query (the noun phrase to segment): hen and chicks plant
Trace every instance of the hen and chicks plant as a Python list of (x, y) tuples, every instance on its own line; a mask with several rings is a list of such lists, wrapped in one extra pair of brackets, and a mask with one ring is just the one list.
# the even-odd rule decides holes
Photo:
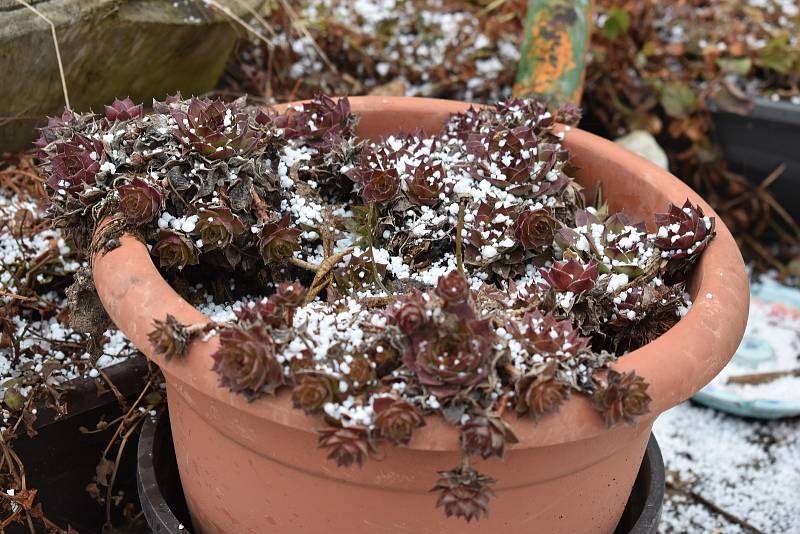
[[(246, 281), (247, 292), (267, 295), (238, 307), (235, 323), (212, 325), (220, 341), (210, 364), (223, 386), (254, 400), (288, 390), (296, 408), (320, 420), (319, 445), (337, 466), (363, 465), (385, 445), (407, 446), (429, 417), (440, 416), (459, 429), (462, 464), (441, 473), (433, 488), (446, 515), (472, 520), (487, 515), (494, 480), (472, 467), (470, 459), (502, 457), (518, 442), (512, 427), (552, 416), (573, 394), (586, 396), (608, 425), (634, 421), (648, 412), (647, 382), (634, 372), (620, 373), (610, 367), (624, 352), (644, 345), (674, 325), (690, 304), (683, 288), (691, 266), (714, 236), (714, 221), (689, 202), (654, 216), (650, 226), (587, 204), (561, 140), (580, 115), (572, 105), (551, 112), (537, 101), (510, 100), (452, 115), (440, 132), (408, 131), (372, 141), (359, 139), (348, 100), (320, 96), (310, 102), (276, 111), (249, 106), (242, 100), (183, 99), (177, 94), (147, 112), (127, 99), (106, 108), (105, 116), (67, 113), (51, 121), (38, 142), (51, 201), (50, 214), (87, 252), (112, 248), (123, 231), (139, 237), (176, 288), (204, 272)], [(179, 357), (198, 332), (167, 317), (155, 322), (150, 339), (156, 353)]]

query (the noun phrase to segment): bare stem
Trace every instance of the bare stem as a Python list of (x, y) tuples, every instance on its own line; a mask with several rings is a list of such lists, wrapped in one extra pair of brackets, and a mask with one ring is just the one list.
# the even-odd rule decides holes
[(57, 37), (55, 25), (51, 20), (37, 9), (24, 0), (16, 0), (16, 2), (24, 6), (46, 22), (50, 26), (52, 38), (54, 45), (63, 93), (66, 109), (71, 111), (71, 107), (67, 89), (66, 80)]
[(458, 271), (462, 276), (464, 275), (463, 260), (462, 248), (464, 221), (466, 202), (462, 199), (459, 204), (458, 223), (457, 222), (456, 236), (455, 251)]
[(371, 258), (371, 266), (374, 278), (379, 287), (388, 295), (393, 294), (384, 285), (382, 280), (378, 272), (374, 253), (373, 240), (373, 233), (374, 229), (372, 225), (372, 220), (376, 217), (374, 203), (370, 203), (369, 210), (368, 220), (367, 222), (368, 230), (367, 234), (368, 246)]
[(782, 371), (761, 373), (747, 374), (728, 377), (727, 384), (761, 384), (771, 382), (780, 378), (787, 377), (795, 377), (800, 376), (800, 368), (796, 369)]

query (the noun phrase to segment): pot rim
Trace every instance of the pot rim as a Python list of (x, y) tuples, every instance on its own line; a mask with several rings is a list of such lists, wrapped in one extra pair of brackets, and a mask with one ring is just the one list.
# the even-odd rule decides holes
[[(634, 370), (648, 381), (652, 400), (649, 414), (641, 419), (641, 424), (650, 424), (658, 414), (690, 397), (713, 378), (731, 358), (743, 335), (748, 313), (749, 289), (743, 260), (732, 235), (717, 214), (700, 196), (667, 171), (607, 140), (576, 128), (564, 129), (565, 143), (570, 151), (578, 149), (610, 162), (624, 162), (621, 166), (634, 168), (641, 181), (656, 185), (671, 203), (680, 205), (687, 199), (701, 206), (705, 213), (717, 219), (717, 233), (695, 266), (689, 290), (694, 302), (688, 313), (667, 332), (652, 342), (621, 357), (612, 367), (618, 371)], [(155, 355), (148, 337), (154, 319), (163, 319), (168, 312), (184, 324), (208, 322), (208, 318), (178, 295), (161, 276), (153, 263), (146, 245), (129, 233), (120, 238), (120, 246), (106, 253), (98, 252), (92, 258), (92, 270), (99, 297), (112, 320), (145, 355), (160, 366), (168, 380), (174, 381), (178, 392), (188, 388), (235, 411), (245, 412), (251, 417), (310, 432), (320, 427), (321, 418), (306, 415), (292, 406), (290, 395), (285, 388), (274, 397), (265, 396), (251, 402), (219, 385), (217, 375), (213, 372), (211, 355), (218, 348), (218, 335), (206, 341), (194, 340), (184, 357), (167, 361), (162, 355)], [(558, 411), (536, 423), (529, 420), (513, 425), (519, 442), (514, 448), (540, 447), (589, 439), (610, 431), (584, 395), (575, 394)], [(412, 115), (453, 113), (466, 110), (471, 103), (412, 97), (349, 97), (352, 111), (356, 114), (366, 111)], [(440, 416), (428, 416), (424, 427), (416, 431), (408, 448), (423, 450), (454, 451), (459, 448), (456, 428), (446, 424)], [(611, 431), (624, 431), (624, 424)]]

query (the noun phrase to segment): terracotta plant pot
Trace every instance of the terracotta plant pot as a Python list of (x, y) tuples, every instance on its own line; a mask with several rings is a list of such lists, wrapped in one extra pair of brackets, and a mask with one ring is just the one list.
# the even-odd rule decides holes
[[(558, 413), (535, 424), (526, 420), (511, 420), (519, 441), (502, 460), (480, 461), (476, 468), (498, 480), (489, 518), (468, 524), (458, 519), (446, 519), (430, 491), (438, 472), (460, 462), (457, 430), (438, 418), (429, 418), (427, 426), (416, 432), (408, 448), (387, 448), (384, 459), (367, 462), (362, 469), (338, 469), (316, 445), (315, 429), (323, 423), (293, 408), (288, 392), (250, 402), (218, 385), (218, 376), (210, 370), (217, 340), (195, 342), (185, 357), (167, 362), (154, 354), (147, 336), (154, 320), (171, 314), (186, 325), (209, 320), (168, 286), (153, 264), (144, 243), (125, 235), (119, 248), (94, 258), (94, 277), (101, 300), (115, 323), (141, 350), (161, 366), (166, 377), (171, 424), (183, 488), (196, 530), (202, 533), (404, 533), (532, 532), (609, 533), (617, 524), (641, 462), (654, 417), (699, 391), (725, 364), (738, 346), (746, 323), (749, 294), (742, 258), (728, 229), (717, 219), (718, 234), (698, 262), (689, 287), (695, 302), (688, 314), (665, 335), (619, 360), (616, 369), (638, 371), (650, 384), (651, 414), (635, 426), (621, 425), (609, 430), (586, 398), (574, 394)], [(566, 133), (564, 142), (579, 168), (578, 181), (591, 192), (599, 183), (612, 208), (642, 218), (688, 198), (713, 217), (713, 210), (678, 179), (641, 158), (599, 137), (574, 129)], [(358, 134), (370, 138), (420, 127), (431, 133), (438, 130), (453, 112), (464, 111), (469, 104), (431, 99), (364, 97), (351, 99), (353, 112), (360, 116)]]

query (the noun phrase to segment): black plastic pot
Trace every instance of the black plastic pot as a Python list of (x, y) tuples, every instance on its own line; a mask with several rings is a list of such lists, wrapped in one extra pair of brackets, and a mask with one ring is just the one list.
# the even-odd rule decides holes
[[(107, 388), (102, 393), (98, 390), (96, 379), (82, 378), (70, 381), (62, 399), (69, 413), (60, 417), (49, 402), (43, 401), (36, 403), (37, 415), (34, 428), (38, 434), (28, 438), (23, 429), (12, 445), (24, 464), (27, 485), (38, 490), (37, 501), (42, 503), (44, 512), (48, 519), (59, 525), (68, 525), (83, 534), (100, 533), (105, 519), (105, 508), (94, 500), (86, 490), (94, 475), (104, 449), (114, 430), (114, 424), (103, 432), (83, 433), (81, 427), (94, 429), (100, 420), (111, 421), (122, 415), (119, 403), (114, 393)], [(148, 362), (142, 355), (107, 368), (104, 372), (128, 402), (132, 402), (140, 393), (146, 382), (148, 373)], [(135, 488), (136, 436), (132, 437), (121, 459), (114, 489), (131, 496)], [(30, 532), (27, 525), (16, 523), (5, 528), (5, 534), (26, 534)], [(117, 525), (124, 520), (119, 514), (115, 513), (113, 519)]]
[(624, 511), (617, 528), (614, 534), (657, 534), (660, 521), (665, 491), (665, 472), (662, 455), (655, 436), (651, 434), (641, 466)]
[(796, 218), (800, 218), (800, 152), (797, 147), (800, 136), (800, 106), (785, 102), (775, 102), (762, 98), (756, 98), (749, 112), (745, 115), (719, 110), (712, 112), (716, 133), (716, 139), (720, 144), (725, 158), (733, 170), (746, 176), (757, 183), (763, 180), (781, 164), (785, 162), (786, 168), (780, 177), (769, 189), (786, 210)]
[(186, 534), (192, 532), (191, 522), (183, 495), (167, 411), (162, 409), (155, 418), (147, 418), (144, 422), (139, 436), (138, 452), (137, 484), (142, 510), (148, 524), (154, 534)]
[[(162, 411), (159, 416), (145, 421), (140, 436), (138, 450), (138, 484), (142, 510), (154, 534), (186, 534), (192, 532), (191, 523), (182, 492), (171, 434), (168, 412)], [(665, 488), (664, 466), (661, 453), (655, 437), (651, 434), (644, 458), (622, 517), (614, 534), (655, 534), (658, 530)]]

